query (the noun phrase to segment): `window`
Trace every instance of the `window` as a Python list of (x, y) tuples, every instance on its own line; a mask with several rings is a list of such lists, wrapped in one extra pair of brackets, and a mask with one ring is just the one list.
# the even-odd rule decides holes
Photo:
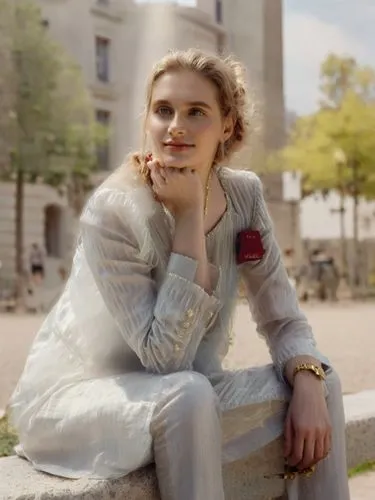
[(216, 0), (216, 19), (217, 23), (222, 24), (222, 0)]
[[(109, 137), (107, 136), (104, 142), (97, 147), (97, 162), (99, 170), (109, 170), (110, 166), (110, 146)], [(111, 115), (109, 111), (103, 110), (96, 110), (96, 120), (98, 124), (106, 128), (109, 134), (110, 123), (111, 119)]]
[(97, 77), (99, 81), (104, 82), (109, 82), (109, 64), (110, 44), (110, 40), (105, 38), (100, 37), (96, 37), (96, 65)]

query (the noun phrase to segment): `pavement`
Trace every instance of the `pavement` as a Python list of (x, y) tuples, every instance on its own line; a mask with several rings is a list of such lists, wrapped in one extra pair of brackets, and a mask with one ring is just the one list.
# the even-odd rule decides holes
[[(354, 303), (345, 301), (332, 304), (306, 304), (304, 310), (312, 327), (320, 350), (328, 357), (340, 376), (344, 393), (354, 393), (369, 389), (375, 389), (375, 336), (374, 332), (375, 316), (375, 302)], [(21, 373), (26, 357), (35, 334), (44, 319), (41, 315), (27, 315), (23, 316), (0, 314), (0, 410), (5, 407)], [(234, 324), (234, 342), (224, 364), (229, 368), (240, 368), (268, 363), (270, 359), (265, 343), (257, 334), (246, 303), (241, 303), (237, 308)], [(368, 473), (356, 477), (350, 480), (351, 500), (375, 500), (375, 473)]]
[(363, 474), (357, 476), (349, 480), (351, 500), (375, 500), (375, 472)]

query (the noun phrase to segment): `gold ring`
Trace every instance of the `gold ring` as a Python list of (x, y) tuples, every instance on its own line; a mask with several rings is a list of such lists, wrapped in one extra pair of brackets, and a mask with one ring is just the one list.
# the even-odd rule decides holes
[(314, 464), (313, 466), (310, 467), (302, 471), (301, 470), (301, 475), (307, 478), (311, 477), (315, 471), (316, 468)]

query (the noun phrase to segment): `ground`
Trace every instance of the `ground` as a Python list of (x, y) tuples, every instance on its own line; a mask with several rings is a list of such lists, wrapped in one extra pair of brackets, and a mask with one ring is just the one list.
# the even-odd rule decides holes
[[(375, 302), (353, 303), (348, 301), (332, 304), (316, 304), (304, 306), (304, 311), (312, 327), (320, 351), (328, 357), (340, 376), (344, 393), (353, 393), (368, 389), (375, 389), (375, 365), (373, 355), (375, 351), (375, 337), (374, 333), (375, 313)], [(226, 359), (226, 366), (239, 368), (254, 365), (264, 364), (270, 360), (265, 342), (255, 333), (255, 325), (250, 319), (247, 304), (241, 304), (237, 309), (234, 327), (235, 342)]]
[[(375, 389), (375, 365), (374, 361), (375, 345), (374, 325), (375, 321), (375, 302), (361, 303), (342, 302), (335, 304), (308, 304), (304, 309), (315, 334), (319, 348), (330, 360), (340, 375), (344, 393), (352, 393), (367, 389)], [(43, 320), (43, 316), (24, 316), (0, 315), (0, 409), (5, 407), (9, 397), (16, 384), (35, 333)], [(226, 367), (237, 368), (267, 363), (270, 359), (265, 343), (257, 335), (246, 304), (239, 304), (234, 324), (234, 342), (226, 360)], [(375, 472), (351, 479), (352, 500), (369, 500), (374, 498), (375, 482)]]

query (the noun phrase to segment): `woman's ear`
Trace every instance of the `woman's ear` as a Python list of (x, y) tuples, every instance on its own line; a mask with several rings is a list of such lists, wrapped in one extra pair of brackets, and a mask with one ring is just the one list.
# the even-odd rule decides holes
[(224, 144), (233, 134), (234, 128), (234, 124), (233, 117), (231, 116), (229, 116), (224, 119), (223, 128), (223, 140)]

